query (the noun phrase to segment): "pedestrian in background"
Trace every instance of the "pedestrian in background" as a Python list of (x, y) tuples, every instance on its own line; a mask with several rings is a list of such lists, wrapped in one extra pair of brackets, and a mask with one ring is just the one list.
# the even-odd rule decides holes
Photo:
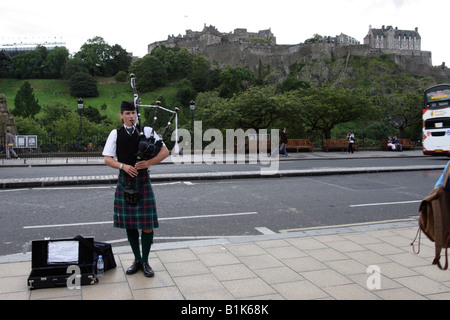
[(18, 157), (16, 153), (13, 148), (15, 139), (13, 135), (11, 134), (9, 130), (5, 130), (6, 136), (6, 156), (7, 158), (11, 158), (11, 153), (15, 158), (19, 158)]
[(288, 152), (287, 154), (286, 146), (288, 142), (287, 136), (286, 133), (286, 128), (283, 128), (282, 133), (281, 131), (280, 147), (279, 152), (283, 154), (287, 157), (288, 157)]
[(353, 153), (353, 145), (355, 141), (355, 137), (353, 133), (350, 131), (347, 136), (348, 142), (348, 154)]

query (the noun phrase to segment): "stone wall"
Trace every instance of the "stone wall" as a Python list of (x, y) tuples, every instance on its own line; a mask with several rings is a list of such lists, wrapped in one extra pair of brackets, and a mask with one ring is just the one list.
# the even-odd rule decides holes
[(17, 128), (11, 113), (9, 111), (7, 105), (7, 100), (6, 95), (2, 94), (0, 94), (0, 135), (4, 134), (6, 129), (7, 129), (14, 135), (18, 134), (17, 133)]

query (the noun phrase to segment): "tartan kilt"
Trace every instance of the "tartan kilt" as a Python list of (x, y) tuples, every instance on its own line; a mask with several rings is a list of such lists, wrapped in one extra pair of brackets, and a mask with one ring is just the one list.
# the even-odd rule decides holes
[[(158, 220), (155, 199), (151, 184), (150, 178), (147, 170), (139, 170), (138, 177), (132, 178), (122, 170), (120, 170), (117, 187), (116, 187), (114, 203), (114, 227), (125, 229), (151, 229), (158, 228)], [(126, 203), (123, 189), (127, 186), (132, 187), (139, 190), (140, 195), (139, 202), (135, 205), (130, 205)]]

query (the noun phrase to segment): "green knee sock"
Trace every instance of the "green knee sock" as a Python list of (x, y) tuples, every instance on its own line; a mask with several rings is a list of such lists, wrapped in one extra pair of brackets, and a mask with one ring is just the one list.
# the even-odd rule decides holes
[(137, 229), (127, 229), (127, 237), (133, 252), (136, 261), (141, 261), (141, 257), (139, 241), (139, 233)]
[(148, 262), (148, 259), (152, 243), (153, 243), (153, 238), (154, 232), (146, 233), (142, 231), (141, 237), (142, 247), (142, 258), (141, 260), (144, 264), (144, 262)]

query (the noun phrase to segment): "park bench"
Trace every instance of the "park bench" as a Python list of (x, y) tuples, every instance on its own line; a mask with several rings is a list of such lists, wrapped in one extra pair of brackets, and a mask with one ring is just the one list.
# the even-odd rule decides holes
[[(406, 148), (410, 149), (415, 150), (415, 143), (410, 139), (398, 139), (400, 144), (402, 145), (402, 150), (404, 150)], [(384, 139), (382, 141), (382, 149), (385, 151), (393, 150), (392, 149), (391, 147), (387, 145), (387, 141), (388, 140)]]
[[(347, 150), (348, 146), (348, 140), (346, 139), (324, 139), (322, 143), (322, 150), (328, 152), (330, 148), (331, 149), (339, 149), (343, 151)], [(357, 150), (359, 153), (359, 144), (356, 140), (353, 144), (353, 150)]]
[(299, 153), (299, 149), (308, 149), (312, 152), (314, 151), (314, 147), (312, 143), (309, 139), (288, 139), (288, 141), (286, 145), (286, 149), (295, 149), (297, 153), (298, 151)]

